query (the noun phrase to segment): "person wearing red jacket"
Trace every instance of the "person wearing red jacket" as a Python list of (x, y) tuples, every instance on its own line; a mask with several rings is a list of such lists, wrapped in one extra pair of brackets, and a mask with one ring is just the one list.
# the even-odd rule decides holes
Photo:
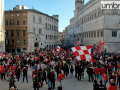
[[(100, 69), (96, 66), (94, 70), (96, 80), (97, 79), (98, 79), (99, 70)], [(96, 77), (97, 77), (97, 78), (96, 79)]]
[(120, 69), (120, 63), (117, 65), (118, 69)]
[(14, 70), (15, 72), (15, 68), (11, 65), (9, 68), (9, 72), (11, 72), (11, 70)]
[(104, 85), (105, 87), (108, 81), (108, 76), (106, 71), (103, 75), (104, 75)]
[(100, 67), (100, 71), (101, 81), (103, 77), (103, 75), (105, 72), (105, 67), (104, 69), (103, 64), (101, 68)]
[(114, 82), (116, 82), (116, 78), (117, 78), (115, 74), (115, 72), (112, 73), (112, 74), (114, 77)]
[(4, 80), (6, 80), (5, 77), (5, 69), (3, 64), (0, 69), (1, 75), (1, 80), (3, 80), (3, 76), (4, 76)]
[(108, 87), (108, 90), (117, 90), (117, 86), (114, 81), (114, 79), (109, 80), (111, 81), (111, 82)]
[(110, 73), (111, 71), (112, 73), (113, 66), (110, 64), (109, 63), (108, 69), (109, 75)]

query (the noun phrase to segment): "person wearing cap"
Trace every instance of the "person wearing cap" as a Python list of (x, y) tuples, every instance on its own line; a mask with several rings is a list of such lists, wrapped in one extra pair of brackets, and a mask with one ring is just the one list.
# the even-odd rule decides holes
[(98, 85), (96, 90), (107, 90), (105, 86), (103, 85), (103, 81), (100, 81), (100, 85)]
[(114, 79), (112, 79), (111, 78), (110, 83), (108, 87), (108, 90), (117, 90), (117, 86), (114, 81)]

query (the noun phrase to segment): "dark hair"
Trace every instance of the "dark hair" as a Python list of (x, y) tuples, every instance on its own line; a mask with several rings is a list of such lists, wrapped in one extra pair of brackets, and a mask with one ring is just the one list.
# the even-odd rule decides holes
[(100, 82), (101, 83), (103, 83), (102, 79)]
[(59, 85), (58, 90), (62, 90), (62, 87), (60, 86)]
[(48, 90), (51, 90), (51, 87), (49, 87)]

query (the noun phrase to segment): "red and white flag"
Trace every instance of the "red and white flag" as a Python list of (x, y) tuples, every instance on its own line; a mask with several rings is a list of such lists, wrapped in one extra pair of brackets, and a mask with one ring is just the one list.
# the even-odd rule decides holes
[(96, 55), (97, 52), (94, 48), (93, 55)]
[(100, 54), (102, 50), (102, 46), (103, 46), (105, 42), (104, 41), (100, 41), (99, 47), (98, 50), (99, 55)]
[(57, 51), (63, 51), (63, 49), (59, 46), (57, 46)]
[(88, 45), (90, 46), (83, 46), (75, 47), (71, 48), (74, 53), (74, 55), (75, 55), (77, 60), (80, 61), (81, 60), (85, 60), (90, 61), (92, 57), (91, 52), (91, 50), (92, 46)]
[(77, 47), (79, 45), (80, 41), (77, 41), (76, 45), (74, 46)]

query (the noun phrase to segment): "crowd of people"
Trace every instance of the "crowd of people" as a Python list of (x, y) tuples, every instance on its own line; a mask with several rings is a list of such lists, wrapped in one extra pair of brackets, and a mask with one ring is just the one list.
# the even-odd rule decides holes
[[(45, 82), (47, 85), (48, 83), (48, 90), (55, 89), (55, 81), (59, 81), (60, 83), (60, 87), (59, 85), (58, 90), (62, 90), (62, 80), (64, 77), (68, 77), (68, 74), (77, 78), (77, 82), (81, 82), (84, 78), (84, 74), (86, 71), (88, 75), (88, 79), (89, 83), (91, 80), (93, 83), (93, 90), (118, 90), (118, 85), (120, 90), (120, 66), (119, 59), (120, 61), (120, 56), (119, 54), (109, 53), (102, 53), (101, 55), (97, 54), (94, 57), (93, 55), (94, 60), (90, 61), (82, 60), (84, 61), (78, 61), (74, 62), (76, 58), (72, 51), (70, 50), (58, 52), (51, 50), (44, 51), (42, 49), (41, 51), (28, 53), (10, 54), (12, 53), (2, 53), (0, 54), (1, 58), (0, 68), (1, 80), (6, 80), (6, 76), (8, 78), (9, 84), (9, 90), (18, 90), (17, 86), (15, 85), (15, 81), (21, 82), (20, 79), (21, 76), (22, 78), (22, 83), (26, 82), (24, 81), (25, 77), (27, 83), (29, 83), (28, 74), (28, 69), (30, 68), (32, 72), (31, 74), (33, 83), (32, 89), (34, 90), (38, 90), (44, 86)], [(107, 89), (106, 84), (109, 83), (109, 85)], [(99, 80), (99, 85), (98, 83)], [(75, 76), (74, 74), (75, 72)]]

